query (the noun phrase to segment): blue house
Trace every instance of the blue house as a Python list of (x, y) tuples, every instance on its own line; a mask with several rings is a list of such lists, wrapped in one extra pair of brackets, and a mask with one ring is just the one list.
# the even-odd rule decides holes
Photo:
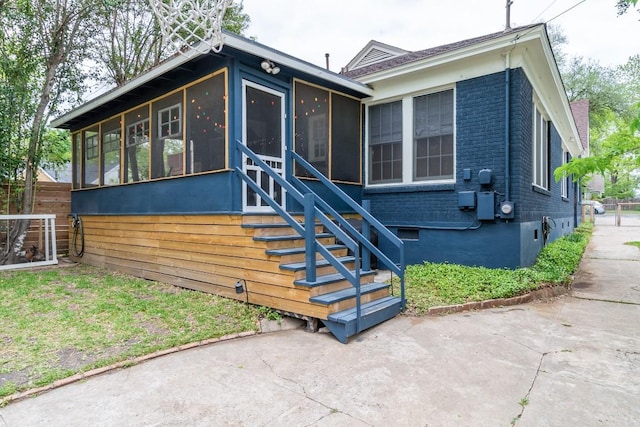
[[(339, 75), (250, 40), (226, 33), (222, 52), (203, 54), (191, 50), (173, 57), (148, 72), (56, 119), (52, 126), (71, 130), (74, 155), (72, 205), (75, 260), (269, 307), (307, 319), (309, 330), (325, 324), (340, 341), (398, 314), (405, 305), (403, 278), (405, 264), (431, 260), (500, 267), (531, 265), (544, 243), (572, 230), (577, 223), (576, 188), (569, 180), (553, 181), (553, 169), (581, 152), (579, 137), (543, 25), (532, 25), (415, 53), (374, 42), (369, 43)], [(400, 290), (375, 282), (371, 260), (400, 277)]]
[(372, 214), (405, 241), (406, 263), (419, 263), (426, 260), (492, 267), (530, 266), (545, 243), (573, 230), (578, 221), (577, 188), (568, 178), (557, 183), (553, 178), (553, 170), (583, 152), (580, 138), (549, 43), (544, 25), (532, 25), (411, 53), (373, 40), (349, 63), (344, 74), (372, 88), (375, 94), (363, 101), (366, 117), (364, 145), (366, 170), (362, 199), (371, 200)]

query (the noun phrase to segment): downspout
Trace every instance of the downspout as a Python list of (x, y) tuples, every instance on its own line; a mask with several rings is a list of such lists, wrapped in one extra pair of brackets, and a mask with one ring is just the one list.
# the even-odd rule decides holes
[(505, 92), (506, 96), (505, 103), (505, 134), (504, 138), (505, 164), (505, 200), (510, 202), (510, 150), (509, 146), (510, 140), (510, 52), (507, 52), (505, 58)]

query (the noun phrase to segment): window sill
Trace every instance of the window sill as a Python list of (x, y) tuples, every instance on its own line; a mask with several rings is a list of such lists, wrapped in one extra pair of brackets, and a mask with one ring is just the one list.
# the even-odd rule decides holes
[(370, 187), (364, 188), (364, 194), (400, 193), (421, 192), (452, 191), (455, 190), (455, 183), (445, 183), (441, 184), (433, 184), (427, 185), (423, 184), (403, 185), (394, 185)]
[(551, 192), (548, 190), (538, 186), (534, 185), (532, 185), (532, 189), (534, 192), (549, 196), (551, 196)]
[(568, 197), (562, 196), (561, 198), (563, 202), (568, 202), (566, 203), (570, 202), (570, 199)]

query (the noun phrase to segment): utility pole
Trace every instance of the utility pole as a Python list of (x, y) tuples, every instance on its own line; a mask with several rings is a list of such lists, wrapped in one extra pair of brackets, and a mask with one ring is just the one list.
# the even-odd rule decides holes
[(511, 5), (513, 4), (513, 0), (506, 0), (506, 20), (505, 31), (509, 30), (511, 28), (510, 17), (510, 13)]

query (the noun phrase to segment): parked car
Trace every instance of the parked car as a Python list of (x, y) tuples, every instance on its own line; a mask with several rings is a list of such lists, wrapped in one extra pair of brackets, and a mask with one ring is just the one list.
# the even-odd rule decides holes
[(592, 200), (584, 200), (580, 203), (585, 206), (593, 206), (595, 215), (596, 214), (605, 214), (606, 211), (604, 205), (598, 201)]

